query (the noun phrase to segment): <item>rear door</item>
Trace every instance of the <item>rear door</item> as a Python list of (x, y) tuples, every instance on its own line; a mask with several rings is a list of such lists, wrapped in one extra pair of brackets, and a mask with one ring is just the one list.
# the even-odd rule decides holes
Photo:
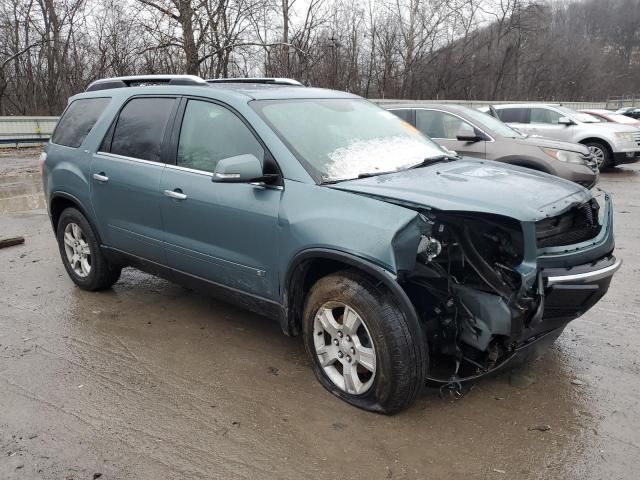
[(103, 242), (108, 246), (145, 259), (160, 263), (166, 263), (162, 239), (163, 234), (160, 210), (161, 195), (159, 189), (161, 174), (165, 167), (166, 138), (170, 132), (169, 126), (177, 104), (175, 97), (134, 97), (127, 102), (110, 128), (97, 153), (93, 155), (91, 167), (91, 197), (96, 219), (103, 234)]
[(457, 136), (461, 134), (473, 136), (474, 135), (485, 136), (486, 134), (467, 121), (456, 115), (444, 111), (427, 109), (416, 109), (415, 114), (416, 128), (439, 144), (462, 155), (484, 159), (486, 155), (486, 141), (484, 140), (473, 142), (457, 140)]
[(183, 118), (181, 126), (174, 130), (172, 144), (175, 144), (175, 165), (167, 165), (162, 176), (160, 190), (163, 194), (161, 208), (164, 225), (168, 265), (177, 270), (223, 285), (266, 298), (278, 298), (277, 249), (278, 211), (283, 188), (239, 183), (214, 183), (211, 176), (219, 160), (243, 154), (252, 154), (263, 161), (268, 154), (259, 140), (238, 115), (224, 105), (200, 99), (183, 100), (179, 115)]

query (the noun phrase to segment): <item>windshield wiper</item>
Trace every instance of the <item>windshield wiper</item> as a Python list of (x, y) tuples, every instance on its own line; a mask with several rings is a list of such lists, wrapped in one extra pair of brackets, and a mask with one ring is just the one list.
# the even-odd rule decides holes
[(410, 169), (420, 168), (442, 162), (446, 162), (458, 160), (458, 157), (448, 154), (442, 154), (444, 155), (439, 155), (432, 157), (425, 158), (422, 162), (419, 163), (410, 167)]
[[(454, 161), (460, 158), (450, 154), (443, 154), (426, 158), (422, 162), (395, 170), (385, 171), (366, 172), (358, 174), (357, 179), (369, 178), (371, 177), (395, 173), (405, 170), (419, 168), (431, 165), (436, 163)], [(354, 180), (352, 179), (347, 178), (343, 179), (334, 179), (322, 181), (322, 184), (335, 184), (343, 181)]]
[(426, 158), (421, 162), (417, 164), (412, 165), (396, 170), (389, 171), (369, 172), (362, 173), (358, 175), (358, 178), (367, 178), (386, 174), (395, 173), (405, 170), (419, 168), (431, 165), (436, 163), (443, 162), (453, 161), (459, 158), (450, 154), (443, 154), (435, 156)]

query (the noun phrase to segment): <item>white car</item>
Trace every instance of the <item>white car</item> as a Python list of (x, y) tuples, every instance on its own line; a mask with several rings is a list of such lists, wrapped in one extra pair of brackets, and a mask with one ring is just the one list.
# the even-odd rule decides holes
[(576, 111), (558, 104), (501, 104), (488, 107), (484, 107), (480, 110), (498, 117), (504, 122), (524, 133), (530, 135), (536, 135), (568, 142), (581, 143), (587, 146), (596, 159), (599, 168), (608, 168), (625, 163), (632, 163), (640, 160), (640, 131), (636, 127), (619, 124), (604, 122), (594, 116)]

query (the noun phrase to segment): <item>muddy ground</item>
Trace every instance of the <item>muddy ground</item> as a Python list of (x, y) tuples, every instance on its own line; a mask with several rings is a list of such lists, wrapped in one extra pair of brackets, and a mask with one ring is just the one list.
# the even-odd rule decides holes
[[(513, 378), (506, 374), (479, 382), (462, 400), (441, 399), (436, 389), (426, 389), (412, 409), (391, 418), (356, 410), (325, 392), (315, 380), (299, 339), (283, 337), (277, 324), (128, 268), (112, 291), (90, 294), (75, 287), (64, 272), (44, 209), (0, 215), (0, 236), (26, 235), (26, 244), (0, 250), (0, 479), (243, 479), (604, 479), (638, 479), (640, 467), (640, 165), (604, 174), (600, 185), (615, 194), (617, 254), (625, 260), (606, 298), (584, 317), (572, 323), (545, 358)], [(0, 173), (17, 175), (36, 166), (35, 157), (2, 155)]]

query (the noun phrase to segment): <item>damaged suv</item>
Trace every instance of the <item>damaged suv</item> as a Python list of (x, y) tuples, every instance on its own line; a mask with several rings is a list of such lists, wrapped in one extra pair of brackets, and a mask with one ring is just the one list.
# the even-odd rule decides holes
[(479, 377), (526, 358), (555, 340), (568, 323), (589, 310), (606, 292), (620, 261), (614, 257), (611, 197), (549, 175), (518, 167), (451, 156), (404, 121), (359, 97), (340, 92), (302, 87), (288, 80), (268, 79), (207, 82), (192, 76), (115, 78), (94, 82), (85, 93), (72, 97), (41, 161), (49, 211), (64, 265), (71, 279), (84, 290), (111, 288), (124, 266), (132, 266), (206, 292), (277, 320), (286, 335), (301, 335), (318, 381), (331, 393), (360, 408), (390, 414), (410, 406), (427, 380), (450, 385)]

